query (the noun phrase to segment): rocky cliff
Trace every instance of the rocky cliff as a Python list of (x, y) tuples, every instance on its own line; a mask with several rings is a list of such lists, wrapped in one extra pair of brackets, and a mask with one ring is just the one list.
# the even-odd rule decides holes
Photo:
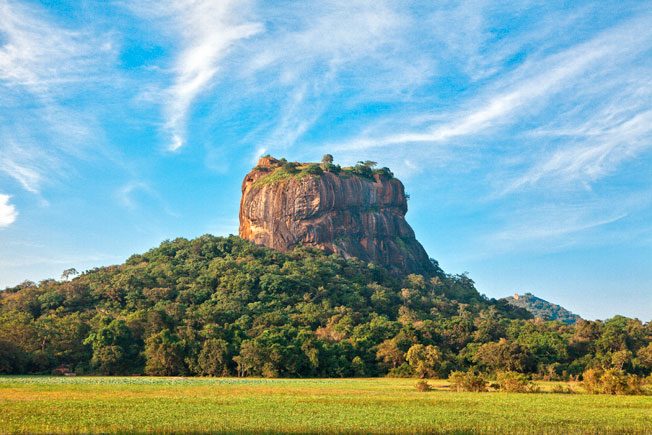
[(342, 169), (331, 164), (324, 172), (318, 164), (292, 164), (269, 157), (263, 157), (252, 171), (247, 174), (243, 182), (240, 212), (240, 236), (255, 243), (282, 251), (301, 245), (315, 246), (328, 252), (379, 264), (398, 274), (417, 273), (431, 276), (436, 271), (421, 244), (416, 240), (414, 232), (405, 219), (407, 201), (403, 184), (388, 171), (373, 171), (368, 167), (360, 174), (354, 168)]

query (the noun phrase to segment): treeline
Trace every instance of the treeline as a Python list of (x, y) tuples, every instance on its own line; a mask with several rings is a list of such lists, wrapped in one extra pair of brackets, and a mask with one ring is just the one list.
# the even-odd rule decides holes
[(413, 376), (445, 376), (452, 371), (474, 369), (486, 372), (517, 372), (552, 378), (575, 377), (590, 368), (619, 370), (647, 376), (652, 368), (652, 324), (618, 316), (604, 322), (580, 321), (575, 326), (532, 319), (526, 311), (480, 295), (467, 275), (447, 275), (437, 267), (437, 275), (428, 279), (414, 274), (400, 279), (375, 266), (303, 248), (284, 254), (254, 245), (234, 236), (223, 238), (206, 235), (193, 240), (177, 239), (141, 255), (134, 255), (122, 265), (94, 269), (68, 281), (27, 282), (0, 292), (0, 373), (46, 373), (63, 366), (79, 374), (222, 375), (284, 377)]

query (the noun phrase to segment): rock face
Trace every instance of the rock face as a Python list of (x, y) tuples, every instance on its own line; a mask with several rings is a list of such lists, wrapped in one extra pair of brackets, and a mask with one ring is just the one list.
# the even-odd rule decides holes
[[(359, 176), (347, 171), (337, 172), (305, 171), (309, 164), (301, 164), (302, 170), (290, 175), (275, 158), (263, 157), (243, 181), (239, 233), (242, 238), (281, 251), (286, 251), (298, 245), (314, 246), (328, 252), (379, 264), (398, 274), (418, 273), (431, 276), (435, 270), (423, 247), (416, 239), (413, 231), (405, 219), (407, 202), (403, 184), (397, 179), (386, 175), (376, 174), (369, 177)], [(318, 169), (313, 163), (312, 169)]]

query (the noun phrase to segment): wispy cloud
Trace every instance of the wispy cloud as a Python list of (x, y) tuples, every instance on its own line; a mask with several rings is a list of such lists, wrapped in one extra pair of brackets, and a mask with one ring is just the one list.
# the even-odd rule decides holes
[(583, 74), (593, 68), (604, 69), (607, 59), (611, 69), (620, 67), (614, 63), (631, 57), (646, 50), (652, 40), (652, 31), (649, 30), (650, 17), (636, 19), (609, 30), (588, 41), (543, 58), (529, 61), (496, 83), (490, 84), (481, 96), (465, 104), (472, 109), (462, 109), (448, 114), (444, 113), (437, 114), (436, 118), (450, 118), (445, 122), (440, 122), (414, 130), (375, 136), (370, 134), (340, 143), (330, 145), (341, 151), (359, 150), (396, 145), (449, 142), (456, 138), (481, 134), (492, 128), (513, 124), (525, 117), (532, 116), (534, 111), (541, 110), (562, 91), (571, 88), (577, 81), (581, 81)]
[(544, 155), (525, 173), (510, 182), (502, 192), (506, 193), (545, 181), (554, 184), (567, 184), (577, 181), (588, 187), (590, 183), (613, 172), (621, 162), (631, 159), (638, 155), (642, 150), (652, 148), (652, 109), (636, 113), (630, 117), (626, 115), (606, 120), (602, 117), (603, 123), (599, 123), (595, 118), (573, 130), (549, 131), (542, 133), (548, 136), (565, 137), (568, 143), (550, 155)]
[(15, 206), (9, 202), (11, 198), (9, 195), (4, 194), (0, 194), (0, 228), (7, 227), (15, 222), (18, 215), (18, 213)]
[[(214, 125), (221, 132), (220, 124), (230, 127), (240, 115), (250, 126), (245, 137), (237, 138), (237, 144), (273, 153), (302, 152), (295, 145), (301, 146), (303, 138), (321, 124), (326, 117), (344, 110), (352, 110), (371, 102), (409, 100), (413, 91), (428, 82), (437, 66), (435, 60), (420, 48), (421, 43), (413, 30), (418, 20), (413, 14), (390, 1), (332, 1), (309, 4), (288, 1), (281, 7), (276, 3), (256, 2), (251, 9), (251, 19), (268, 23), (264, 31), (238, 44), (223, 61), (224, 73), (219, 76), (213, 94), (204, 98), (212, 109), (202, 120), (204, 124)], [(213, 141), (219, 147), (219, 137)]]
[(177, 17), (176, 23), (182, 30), (181, 35), (184, 40), (184, 46), (174, 66), (175, 84), (169, 89), (170, 99), (166, 108), (166, 128), (171, 132), (172, 138), (170, 150), (175, 151), (185, 144), (185, 123), (192, 103), (202, 91), (211, 84), (219, 69), (219, 63), (233, 44), (242, 39), (250, 37), (262, 31), (263, 27), (261, 23), (247, 22), (241, 23), (236, 0), (216, 2), (208, 0), (205, 1), (194, 1), (176, 2), (173, 13)]
[(485, 256), (515, 251), (540, 252), (553, 252), (588, 243), (595, 244), (601, 241), (595, 237), (598, 232), (605, 233), (603, 228), (628, 218), (632, 207), (625, 204), (617, 207), (609, 206), (598, 200), (592, 201), (579, 201), (563, 203), (545, 203), (515, 210), (508, 214), (504, 213), (497, 217), (501, 221), (495, 229), (479, 239), (485, 248), (478, 251), (483, 252)]
[(0, 53), (0, 80), (11, 87), (20, 86), (40, 95), (56, 93), (64, 87), (82, 80), (87, 81), (92, 78), (87, 75), (88, 70), (97, 67), (98, 57), (89, 54), (108, 53), (113, 51), (111, 43), (99, 41), (91, 35), (82, 31), (66, 29), (53, 23), (42, 10), (6, 0), (1, 0), (0, 5), (0, 27), (3, 37)]
[(265, 29), (261, 23), (247, 20), (246, 13), (249, 2), (200, 0), (185, 0), (168, 3), (146, 2), (139, 5), (128, 5), (132, 10), (164, 27), (168, 27), (180, 42), (175, 61), (170, 69), (173, 83), (163, 93), (165, 122), (164, 128), (170, 136), (169, 151), (175, 151), (186, 145), (186, 124), (193, 102), (214, 83), (220, 69), (220, 63), (234, 44), (243, 39), (251, 37)]
[(115, 193), (116, 198), (122, 206), (132, 211), (136, 211), (142, 206), (144, 201), (150, 201), (156, 204), (156, 209), (160, 209), (169, 216), (177, 218), (181, 215), (171, 209), (162, 195), (147, 182), (141, 181), (133, 180), (120, 187)]
[(94, 36), (91, 32), (61, 27), (39, 7), (0, 0), (0, 116), (0, 171), (17, 181), (25, 190), (38, 194), (47, 180), (60, 174), (67, 158), (84, 156), (91, 143), (97, 144), (101, 135), (93, 127), (95, 122), (92, 114), (76, 111), (61, 102), (65, 99), (77, 95), (105, 78), (106, 74), (102, 73), (115, 55), (115, 51), (110, 41)]

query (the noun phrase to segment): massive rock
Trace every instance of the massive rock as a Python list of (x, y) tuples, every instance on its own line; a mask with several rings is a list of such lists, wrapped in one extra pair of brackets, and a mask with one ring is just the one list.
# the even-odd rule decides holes
[(398, 274), (418, 273), (431, 276), (435, 269), (421, 244), (416, 240), (414, 232), (405, 219), (407, 202), (403, 184), (399, 180), (388, 175), (374, 174), (368, 177), (357, 175), (349, 171), (331, 172), (321, 172), (316, 165), (301, 164), (298, 172), (291, 174), (275, 158), (263, 157), (252, 171), (247, 174), (243, 182), (240, 210), (240, 237), (280, 251), (286, 251), (298, 245), (314, 246), (328, 252), (379, 264)]

